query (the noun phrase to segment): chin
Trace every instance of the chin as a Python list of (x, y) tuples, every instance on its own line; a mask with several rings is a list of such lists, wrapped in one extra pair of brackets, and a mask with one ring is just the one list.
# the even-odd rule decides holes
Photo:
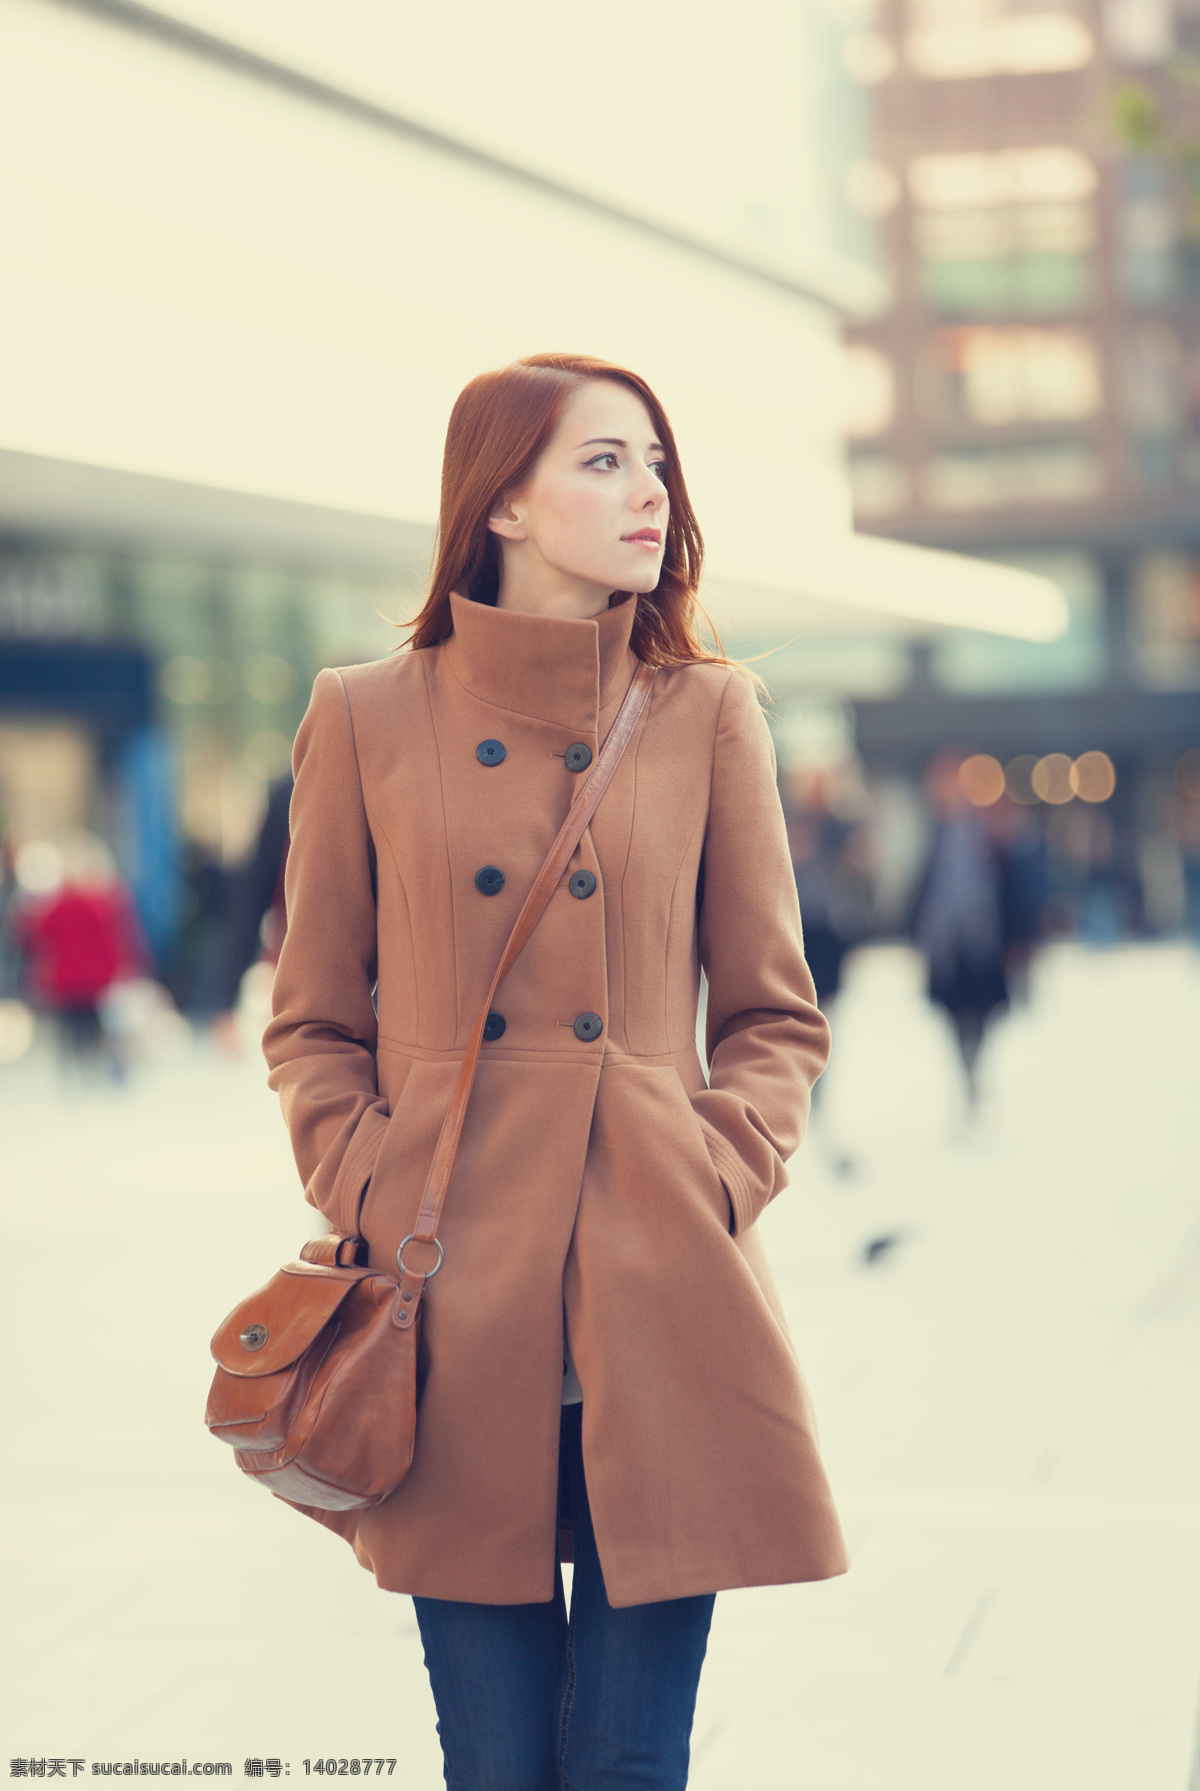
[(632, 577), (626, 570), (614, 588), (620, 590), (626, 590), (639, 595), (649, 594), (655, 590), (660, 582), (662, 568), (660, 563), (637, 569)]

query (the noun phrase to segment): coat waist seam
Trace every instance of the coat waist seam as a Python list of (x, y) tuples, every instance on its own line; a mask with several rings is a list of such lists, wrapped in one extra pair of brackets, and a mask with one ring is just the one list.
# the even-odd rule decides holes
[[(603, 1054), (577, 1054), (564, 1047), (561, 1052), (531, 1050), (518, 1047), (502, 1048), (490, 1047), (480, 1058), (481, 1069), (488, 1061), (526, 1062), (569, 1065), (581, 1068), (596, 1069), (673, 1067), (689, 1062), (698, 1055), (694, 1046), (690, 1045), (672, 1052), (638, 1054), (608, 1051)], [(405, 1056), (417, 1061), (454, 1064), (461, 1062), (465, 1054), (461, 1048), (438, 1049), (402, 1042), (379, 1034), (376, 1050)]]
[[(524, 1062), (568, 1065), (579, 1068), (595, 1070), (601, 1066), (602, 1058), (593, 1052), (587, 1054), (571, 1052), (564, 1047), (563, 1052), (543, 1051), (515, 1048), (497, 1050), (490, 1047), (480, 1058), (481, 1069), (490, 1061)], [(406, 1056), (415, 1061), (451, 1064), (461, 1063), (466, 1051), (457, 1047), (442, 1049), (424, 1047), (380, 1037), (376, 1047), (377, 1054), (383, 1052)]]

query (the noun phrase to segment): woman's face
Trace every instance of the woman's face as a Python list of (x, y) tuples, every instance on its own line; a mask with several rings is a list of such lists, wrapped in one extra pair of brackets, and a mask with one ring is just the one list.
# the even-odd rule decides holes
[(501, 538), (503, 559), (499, 606), (580, 615), (596, 615), (614, 590), (648, 593), (659, 583), (669, 509), (665, 483), (665, 452), (643, 401), (624, 384), (598, 379), (577, 387), (568, 397), (555, 430), (524, 488), (503, 498), (489, 519), (489, 528)]

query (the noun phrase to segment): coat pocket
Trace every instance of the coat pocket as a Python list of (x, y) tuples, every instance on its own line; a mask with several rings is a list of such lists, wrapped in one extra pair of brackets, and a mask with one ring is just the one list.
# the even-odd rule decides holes
[(728, 1190), (717, 1169), (708, 1141), (707, 1129), (692, 1104), (690, 1095), (683, 1077), (676, 1068), (674, 1078), (687, 1109), (688, 1124), (698, 1143), (696, 1162), (703, 1166), (698, 1178), (710, 1207), (726, 1231), (732, 1233), (734, 1229), (733, 1209)]
[(358, 1232), (373, 1248), (378, 1241), (380, 1198), (385, 1191), (389, 1180), (388, 1165), (404, 1127), (405, 1092), (410, 1080), (414, 1059), (380, 1042), (377, 1052), (380, 1091), (388, 1095), (389, 1115), (370, 1178), (363, 1193), (359, 1213)]

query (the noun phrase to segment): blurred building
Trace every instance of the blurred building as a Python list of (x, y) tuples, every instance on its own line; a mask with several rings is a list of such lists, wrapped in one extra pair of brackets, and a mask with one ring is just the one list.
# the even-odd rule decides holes
[(841, 317), (877, 304), (883, 284), (863, 259), (863, 224), (843, 203), (841, 169), (867, 119), (839, 55), (844, 26), (822, 0), (769, 0), (731, 43), (724, 8), (672, 0), (652, 17), (631, 9), (647, 58), (669, 58), (678, 78), (647, 117), (644, 84), (629, 81), (621, 38), (542, 0), (527, 0), (524, 35), (486, 5), (420, 12), (359, 0), (338, 11), (198, 0), (135, 7), (111, 0), (8, 0), (0, 20), (0, 386), (0, 831), (18, 837), (87, 823), (113, 840), (161, 963), (225, 869), (247, 851), (319, 666), (386, 654), (420, 603), (437, 507), (440, 445), (454, 396), (476, 371), (546, 347), (578, 348), (638, 367), (664, 395), (710, 550), (706, 599), (730, 646), (749, 652), (792, 644), (765, 669), (784, 698), (893, 680), (910, 636), (953, 627), (1044, 641), (1062, 630), (1062, 597), (1045, 578), (854, 533), (842, 435)]
[(1009, 783), (1019, 802), (1034, 803), (1027, 773), (1043, 756), (1104, 752), (1117, 772), (1112, 796), (1088, 818), (1061, 777), (1045, 820), (1060, 843), (1112, 828), (1138, 867), (1145, 925), (1173, 925), (1182, 918), (1187, 854), (1195, 855), (1200, 734), (1200, 209), (1195, 175), (1200, 147), (1200, 4), (1180, 0), (878, 0), (844, 41), (843, 53), (871, 111), (871, 148), (846, 171), (849, 199), (876, 223), (892, 286), (886, 309), (848, 332), (855, 525), (883, 536), (951, 548), (1039, 570), (1056, 579), (1070, 601), (1070, 628), (1051, 645), (948, 633), (913, 650), (908, 688), (856, 705), (856, 739), (868, 764), (919, 768), (938, 747), (960, 743), (1014, 766)]

